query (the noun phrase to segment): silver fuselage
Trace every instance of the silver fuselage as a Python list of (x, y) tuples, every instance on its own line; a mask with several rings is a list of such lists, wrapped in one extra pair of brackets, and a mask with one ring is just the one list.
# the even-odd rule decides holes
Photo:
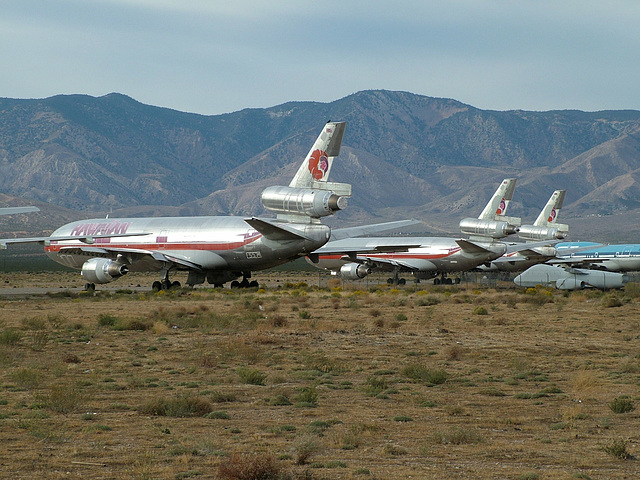
[[(431, 278), (436, 275), (470, 270), (479, 265), (499, 257), (506, 252), (506, 244), (497, 241), (473, 242), (488, 250), (484, 252), (472, 252), (466, 251), (457, 243), (455, 238), (441, 237), (374, 237), (370, 238), (353, 238), (329, 242), (325, 247), (332, 250), (360, 248), (364, 250), (376, 247), (381, 248), (406, 245), (413, 245), (404, 251), (377, 253), (357, 253), (357, 259), (367, 259), (376, 264), (376, 268), (386, 271), (410, 271), (418, 278)], [(328, 270), (339, 271), (341, 266), (353, 261), (341, 254), (323, 254), (323, 248), (314, 253), (319, 253), (318, 264), (306, 259), (316, 267)]]
[(285, 263), (325, 245), (330, 236), (330, 227), (317, 223), (302, 224), (286, 223), (308, 239), (282, 240), (270, 240), (246, 223), (242, 217), (211, 216), (207, 217), (174, 217), (99, 219), (83, 220), (67, 224), (54, 231), (51, 237), (66, 236), (82, 237), (96, 235), (132, 233), (137, 235), (108, 238), (95, 238), (95, 242), (89, 245), (78, 240), (52, 242), (44, 248), (46, 252), (54, 261), (79, 270), (88, 258), (98, 256), (113, 257), (120, 254), (123, 262), (130, 264), (130, 271), (160, 270), (166, 264), (163, 257), (177, 260), (176, 264), (187, 269), (191, 263), (206, 271), (226, 270), (231, 271), (249, 271), (265, 269)]

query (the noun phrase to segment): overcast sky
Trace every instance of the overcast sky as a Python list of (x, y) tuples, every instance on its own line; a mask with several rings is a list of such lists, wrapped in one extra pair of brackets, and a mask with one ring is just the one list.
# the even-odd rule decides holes
[(374, 89), (400, 90), (435, 97), (452, 98), (479, 108), (501, 110), (602, 109), (640, 109), (640, 0), (419, 0), (413, 1), (285, 0), (0, 0), (0, 98), (41, 98), (59, 94), (81, 93), (96, 96), (118, 91), (146, 104), (205, 114), (219, 114), (255, 107), (269, 107), (289, 101), (333, 101), (361, 90)]

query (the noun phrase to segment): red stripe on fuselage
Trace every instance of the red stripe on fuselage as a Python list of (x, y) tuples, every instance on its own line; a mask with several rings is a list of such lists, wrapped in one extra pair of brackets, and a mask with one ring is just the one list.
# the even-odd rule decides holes
[[(243, 241), (223, 243), (207, 242), (192, 242), (170, 243), (111, 243), (103, 248), (127, 250), (128, 249), (157, 251), (158, 250), (195, 250), (218, 251), (227, 251), (237, 249), (249, 244), (259, 239), (263, 235), (259, 235)], [(45, 246), (45, 252), (52, 253), (57, 253), (63, 249), (72, 248), (81, 248), (92, 247), (92, 244), (83, 244), (56, 243), (52, 242), (50, 246)], [(102, 245), (98, 245), (96, 248), (102, 247)]]

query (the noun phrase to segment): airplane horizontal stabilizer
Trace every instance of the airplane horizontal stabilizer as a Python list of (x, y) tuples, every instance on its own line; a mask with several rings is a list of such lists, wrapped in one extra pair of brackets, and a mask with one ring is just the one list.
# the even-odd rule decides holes
[(278, 241), (293, 240), (311, 240), (307, 236), (303, 235), (300, 231), (285, 224), (272, 222), (265, 219), (254, 218), (249, 219), (245, 219), (245, 221), (259, 232), (265, 237), (270, 240)]
[(491, 251), (475, 243), (468, 240), (462, 239), (455, 239), (456, 243), (460, 246), (462, 250), (468, 253), (492, 253)]
[(366, 235), (383, 232), (400, 228), (413, 225), (420, 223), (419, 220), (411, 219), (409, 220), (395, 221), (354, 227), (336, 228), (332, 228), (331, 240), (338, 240)]

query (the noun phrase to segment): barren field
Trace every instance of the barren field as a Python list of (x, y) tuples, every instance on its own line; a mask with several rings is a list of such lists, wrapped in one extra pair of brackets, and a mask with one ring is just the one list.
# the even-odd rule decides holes
[[(243, 290), (200, 288), (154, 293), (148, 291), (154, 276), (128, 276), (91, 295), (73, 288), (80, 284), (77, 274), (0, 274), (0, 477), (16, 479), (374, 479), (630, 479), (639, 477), (640, 321), (640, 290), (635, 283), (618, 292), (581, 291), (568, 294), (544, 289), (483, 288), (476, 285), (438, 287), (412, 284), (395, 288), (374, 282), (348, 284), (316, 275), (273, 274), (259, 276), (266, 288)], [(46, 288), (50, 294), (22, 292), (21, 288)]]

